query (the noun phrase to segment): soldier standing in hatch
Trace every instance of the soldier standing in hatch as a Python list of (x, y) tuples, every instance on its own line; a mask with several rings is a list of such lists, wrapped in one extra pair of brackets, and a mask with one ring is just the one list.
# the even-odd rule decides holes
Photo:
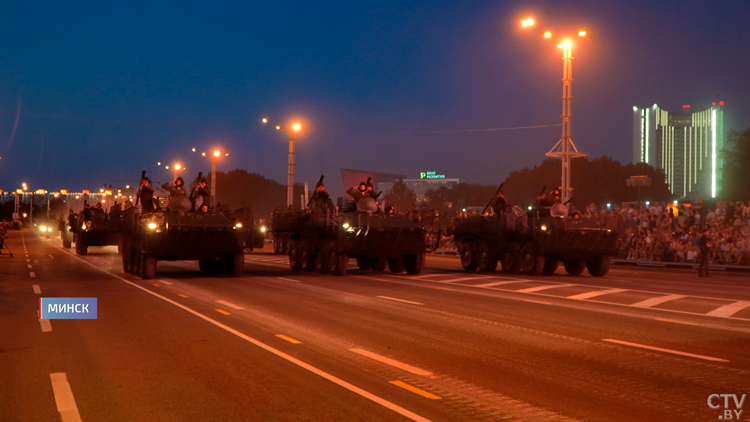
[(503, 195), (502, 191), (498, 191), (496, 195), (492, 201), (491, 207), (495, 215), (499, 216), (505, 214), (505, 206), (507, 202)]
[(154, 188), (150, 186), (150, 179), (147, 177), (145, 177), (141, 180), (139, 190), (137, 195), (142, 208), (142, 214), (151, 213), (154, 211), (154, 204), (153, 200)]
[(318, 210), (325, 211), (326, 209), (333, 210), (334, 206), (329, 194), (326, 191), (323, 182), (322, 183), (323, 178), (321, 178), (316, 185), (315, 191), (311, 197), (307, 207), (313, 210)]
[(163, 184), (162, 188), (166, 190), (170, 193), (170, 198), (167, 209), (173, 211), (189, 211), (191, 208), (191, 204), (187, 194), (184, 188), (184, 180), (182, 177), (178, 177), (171, 185), (169, 182)]

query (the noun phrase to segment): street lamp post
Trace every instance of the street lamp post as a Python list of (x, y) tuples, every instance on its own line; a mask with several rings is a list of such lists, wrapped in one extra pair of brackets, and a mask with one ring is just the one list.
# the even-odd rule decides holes
[[(283, 130), (289, 133), (289, 147), (288, 170), (287, 193), (287, 208), (291, 208), (293, 204), (294, 175), (295, 159), (295, 133), (301, 129), (301, 125), (298, 123), (293, 123), (291, 129), (283, 127), (279, 125), (274, 125), (274, 128), (278, 130)], [(264, 124), (269, 122), (265, 117), (262, 121)]]
[[(211, 209), (214, 209), (216, 202), (216, 170), (217, 158), (224, 156), (229, 156), (229, 153), (223, 153), (218, 149), (217, 149), (210, 153), (211, 157), (211, 176), (210, 199), (210, 203)], [(205, 152), (201, 152), (201, 156), (206, 156), (209, 154)], [(196, 152), (195, 147), (191, 151)]]
[[(564, 204), (568, 202), (572, 197), (571, 176), (571, 158), (585, 157), (589, 154), (580, 151), (573, 141), (571, 133), (572, 115), (572, 84), (573, 80), (572, 73), (572, 42), (569, 40), (564, 40), (557, 46), (563, 50), (563, 64), (562, 127), (562, 137), (546, 155), (549, 157), (558, 157), (562, 159), (561, 198)], [(522, 27), (527, 28), (535, 25), (534, 19), (529, 18), (521, 22)], [(586, 30), (578, 30), (578, 37), (588, 36)], [(549, 30), (543, 33), (544, 38), (551, 38), (552, 34)]]

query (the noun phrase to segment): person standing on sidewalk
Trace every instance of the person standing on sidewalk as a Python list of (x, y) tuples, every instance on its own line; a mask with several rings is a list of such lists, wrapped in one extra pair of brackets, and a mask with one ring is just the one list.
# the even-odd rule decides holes
[(710, 229), (707, 228), (699, 240), (700, 255), (699, 273), (699, 277), (710, 277), (709, 271), (709, 267), (711, 262), (713, 258), (713, 245), (711, 241), (710, 234)]

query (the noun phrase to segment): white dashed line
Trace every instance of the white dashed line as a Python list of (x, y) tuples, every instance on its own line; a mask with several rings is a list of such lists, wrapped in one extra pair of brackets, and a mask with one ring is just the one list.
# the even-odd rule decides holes
[(706, 360), (720, 362), (729, 362), (729, 360), (702, 355), (662, 348), (640, 344), (623, 341), (612, 339), (602, 339), (603, 341), (635, 347), (651, 350), (674, 354)]
[(357, 348), (353, 348), (349, 350), (351, 351), (370, 358), (406, 371), (417, 375), (428, 376), (432, 375), (432, 373), (428, 371), (415, 367), (381, 355), (362, 349)]
[(422, 303), (416, 302), (400, 299), (384, 296), (375, 296), (382, 299), (383, 299), (395, 301), (405, 303), (417, 305), (425, 305)]
[(622, 289), (609, 289), (607, 290), (601, 290), (589, 292), (582, 293), (580, 294), (567, 297), (569, 299), (573, 299), (582, 300), (591, 298), (607, 294), (614, 293), (620, 293), (628, 290)]
[(297, 280), (289, 279), (287, 278), (277, 277), (278, 280), (280, 280), (292, 282), (297, 283), (301, 283), (301, 281)]
[(731, 304), (725, 305), (718, 308), (705, 315), (712, 316), (725, 317), (729, 317), (742, 310), (750, 306), (750, 301), (739, 301)]
[(173, 285), (174, 283), (164, 280), (160, 280), (158, 281), (166, 285)]
[(36, 276), (34, 272), (30, 272), (29, 274), (31, 278), (35, 278)]
[(41, 294), (41, 290), (39, 286), (40, 285), (32, 285), (33, 292), (36, 294)]
[(43, 332), (52, 332), (51, 321), (48, 319), (40, 319), (39, 321), (40, 323), (42, 333)]
[(243, 310), (244, 308), (242, 307), (226, 301), (220, 300), (216, 300), (216, 302), (224, 305), (237, 310)]
[(525, 289), (517, 290), (516, 291), (516, 292), (525, 293), (531, 293), (545, 290), (549, 289), (566, 287), (575, 286), (572, 284), (558, 284), (554, 285), (546, 285), (533, 287)]
[(672, 295), (668, 295), (656, 297), (644, 300), (640, 302), (630, 305), (634, 307), (647, 308), (651, 307), (670, 301), (679, 299), (687, 297), (684, 295), (678, 295), (674, 294)]
[(70, 385), (67, 380), (66, 373), (52, 373), (50, 376), (54, 395), (57, 407), (63, 422), (81, 422), (81, 420)]
[(478, 287), (483, 288), (492, 287), (507, 284), (523, 282), (527, 282), (530, 280), (518, 279), (512, 279), (514, 280), (510, 280), (495, 282), (488, 283), (476, 285), (473, 287)]

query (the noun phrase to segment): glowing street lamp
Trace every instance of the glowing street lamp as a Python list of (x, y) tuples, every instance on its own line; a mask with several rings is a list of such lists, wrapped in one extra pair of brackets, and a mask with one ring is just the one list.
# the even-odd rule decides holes
[[(206, 156), (210, 155), (212, 164), (211, 175), (210, 199), (211, 205), (210, 205), (212, 210), (216, 204), (216, 163), (218, 158), (224, 156), (224, 157), (229, 156), (229, 153), (223, 152), (216, 148), (213, 152), (209, 153), (205, 152), (201, 152), (201, 156)], [(196, 148), (192, 148), (192, 152), (196, 152)]]
[[(289, 133), (289, 151), (288, 170), (287, 193), (287, 207), (291, 208), (293, 204), (293, 200), (294, 192), (293, 194), (294, 178), (295, 154), (295, 133), (301, 130), (301, 124), (296, 122), (292, 124), (291, 128), (286, 128), (279, 125), (274, 125), (273, 127), (278, 130), (283, 130)], [(268, 124), (268, 119), (264, 118), (262, 120), (263, 124)]]
[[(574, 143), (571, 135), (572, 113), (572, 51), (571, 53), (573, 43), (568, 39), (562, 39), (558, 45), (563, 51), (563, 91), (562, 136), (555, 146), (545, 155), (551, 157), (558, 157), (562, 159), (561, 198), (563, 203), (567, 203), (572, 197), (572, 189), (570, 185), (571, 163), (571, 158), (584, 157), (589, 154), (580, 151)], [(534, 26), (535, 22), (531, 17), (521, 22), (522, 28), (528, 28)], [(576, 32), (579, 37), (586, 37), (588, 34), (586, 30), (581, 29)], [(545, 39), (549, 39), (553, 37), (552, 31), (546, 31), (542, 33)]]

